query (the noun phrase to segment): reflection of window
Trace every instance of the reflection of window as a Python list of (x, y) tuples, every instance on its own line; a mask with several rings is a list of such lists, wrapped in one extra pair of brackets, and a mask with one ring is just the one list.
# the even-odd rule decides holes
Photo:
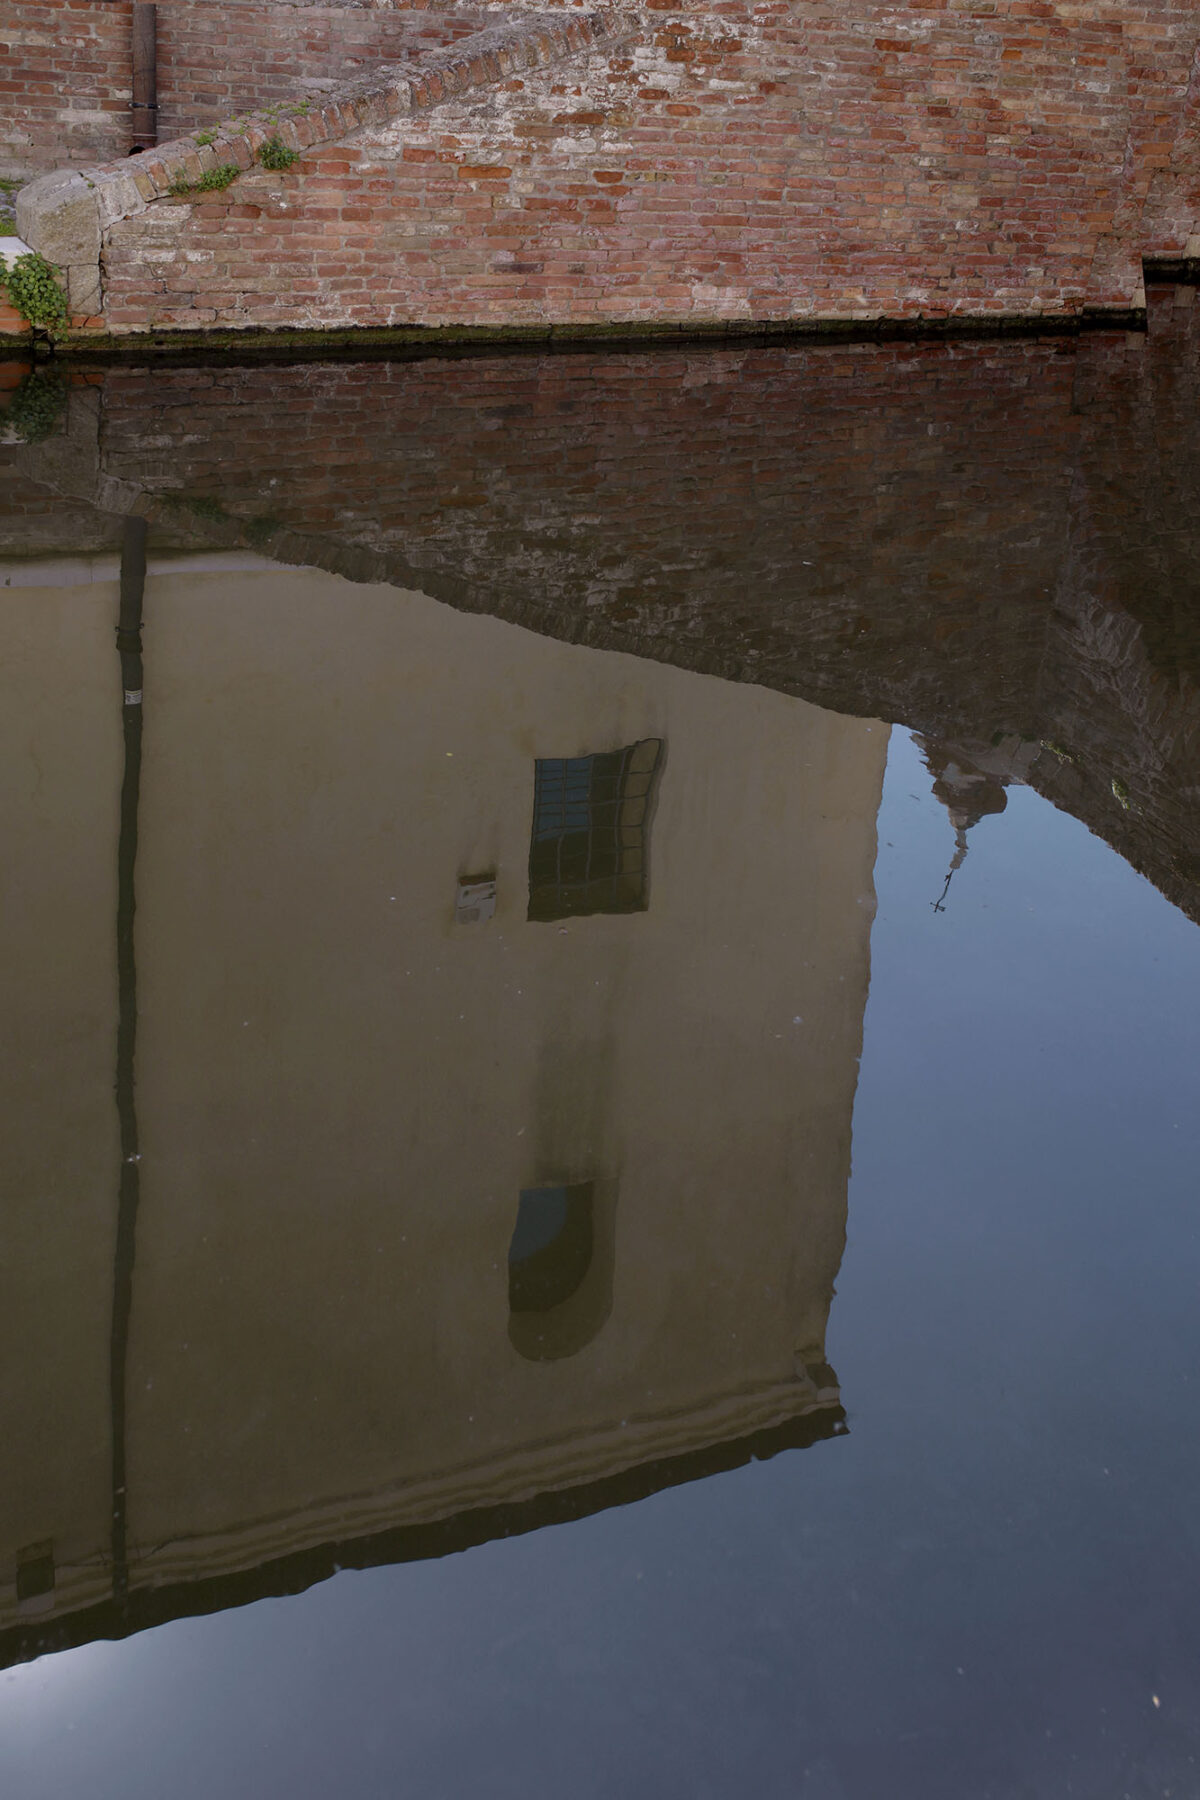
[(645, 824), (662, 746), (660, 739), (646, 739), (618, 751), (575, 758), (538, 759), (535, 764), (534, 816), (530, 860), (529, 920), (547, 921), (575, 915), (640, 911), (647, 906)]
[(509, 1251), (509, 1306), (512, 1313), (546, 1313), (568, 1300), (579, 1288), (591, 1264), (593, 1245), (593, 1199), (591, 1183), (522, 1189), (516, 1223)]
[(576, 1355), (597, 1336), (612, 1308), (617, 1184), (610, 1176), (592, 1179), (551, 1181), (521, 1191), (508, 1259), (509, 1339), (514, 1349), (525, 1359), (544, 1363)]

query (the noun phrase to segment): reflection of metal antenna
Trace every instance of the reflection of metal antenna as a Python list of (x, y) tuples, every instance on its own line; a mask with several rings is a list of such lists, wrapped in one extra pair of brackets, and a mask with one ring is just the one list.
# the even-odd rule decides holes
[(965, 860), (968, 848), (966, 826), (958, 826), (956, 833), (956, 846), (942, 892), (938, 899), (930, 905), (935, 912), (944, 912), (945, 902), (953, 875), (962, 865)]

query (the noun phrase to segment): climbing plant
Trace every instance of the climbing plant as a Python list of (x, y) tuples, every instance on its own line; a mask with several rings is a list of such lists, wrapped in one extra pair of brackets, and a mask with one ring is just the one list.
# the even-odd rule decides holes
[(70, 320), (68, 299), (53, 266), (38, 252), (28, 252), (15, 258), (11, 264), (0, 263), (0, 288), (4, 289), (12, 306), (35, 331), (40, 330), (53, 340), (66, 331)]

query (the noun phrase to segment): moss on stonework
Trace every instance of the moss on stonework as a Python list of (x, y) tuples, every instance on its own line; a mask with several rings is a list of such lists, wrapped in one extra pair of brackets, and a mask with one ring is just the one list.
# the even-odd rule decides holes
[(195, 195), (224, 190), (234, 182), (243, 171), (237, 163), (226, 163), (217, 165), (203, 172), (197, 180), (191, 182), (183, 172), (175, 175), (169, 183), (168, 194), (174, 198), (189, 198)]

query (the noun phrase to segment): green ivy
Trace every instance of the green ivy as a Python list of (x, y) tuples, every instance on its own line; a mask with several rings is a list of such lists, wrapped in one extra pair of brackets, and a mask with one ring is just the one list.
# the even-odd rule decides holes
[(274, 133), (265, 140), (258, 150), (257, 159), (264, 168), (273, 171), (287, 170), (298, 158), (298, 152), (289, 148), (278, 133)]
[(0, 264), (0, 288), (6, 290), (11, 305), (34, 330), (40, 330), (53, 340), (69, 327), (70, 316), (67, 295), (60, 284), (54, 267), (38, 252), (29, 252), (19, 256), (9, 265)]

